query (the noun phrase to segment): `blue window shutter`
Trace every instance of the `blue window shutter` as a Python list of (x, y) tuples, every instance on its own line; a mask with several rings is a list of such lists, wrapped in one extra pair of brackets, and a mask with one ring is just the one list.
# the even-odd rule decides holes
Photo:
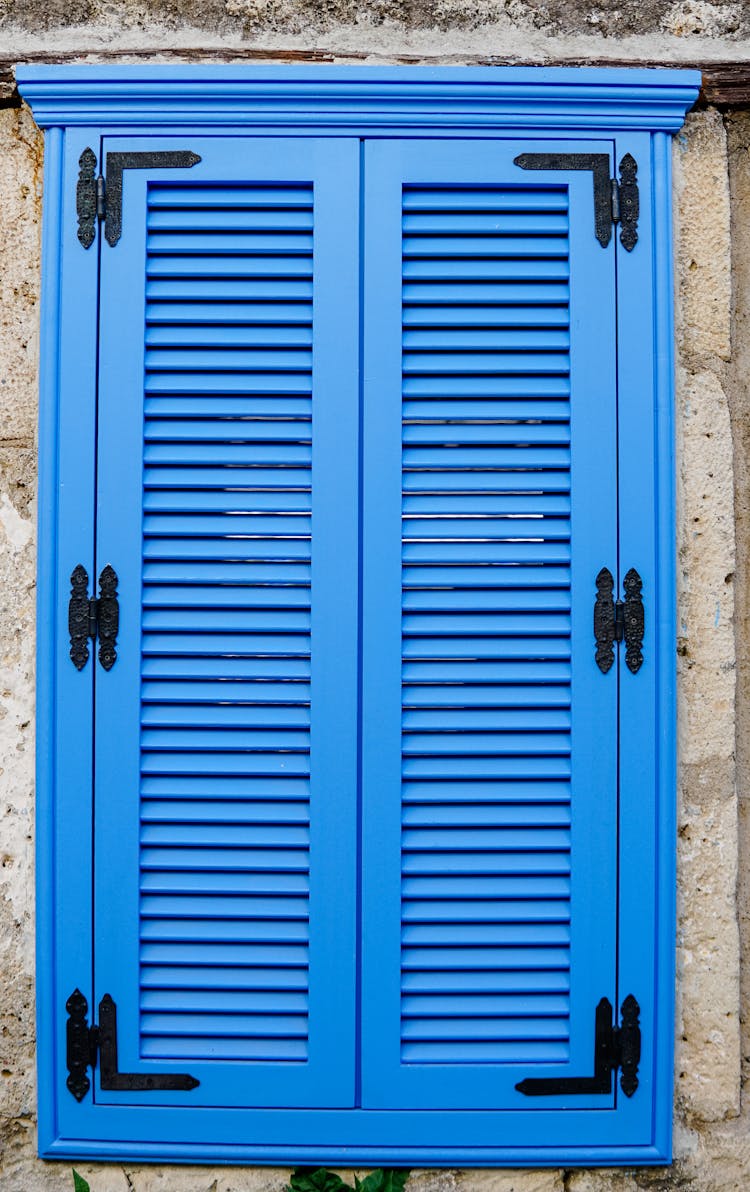
[[(356, 781), (356, 606), (344, 599), (356, 550), (356, 393), (358, 152), (354, 142), (263, 145), (194, 140), (163, 146), (197, 151), (202, 161), (189, 171), (125, 171), (122, 240), (102, 250), (98, 474), (97, 570), (111, 564), (118, 575), (121, 613), (116, 665), (96, 674), (94, 979), (96, 1002), (107, 992), (117, 1001), (120, 1066), (133, 1071), (186, 1070), (201, 1080), (198, 1090), (161, 1096), (182, 1105), (299, 1106), (352, 1104), (354, 1094)], [(131, 150), (133, 142), (111, 141), (106, 150)]]
[[(594, 238), (591, 176), (522, 174), (512, 160), (524, 147), (511, 142), (480, 145), (440, 143), (369, 145), (366, 170), (364, 503), (363, 1104), (370, 1107), (529, 1108), (515, 1086), (524, 1077), (592, 1073), (594, 1010), (601, 996), (616, 997), (616, 669), (604, 676), (595, 665), (592, 620), (595, 575), (603, 565), (616, 570), (615, 247), (604, 251)], [(612, 1104), (602, 1096), (575, 1098), (579, 1108)]]
[[(47, 134), (40, 503), (38, 808), (40, 1153), (52, 1159), (444, 1166), (658, 1164), (670, 1160), (673, 896), (673, 620), (669, 143), (699, 82), (686, 72), (554, 69), (124, 68), (19, 67), (20, 88)], [(102, 1088), (100, 1056), (81, 1102), (66, 1089), (66, 998), (80, 985), (93, 1023), (105, 993), (117, 1003), (120, 1072), (193, 1074), (201, 1084), (183, 1092)], [(521, 1082), (592, 1076), (595, 1010), (603, 996), (618, 1010), (630, 992), (641, 1004), (642, 1052), (637, 1093), (524, 1095)], [(595, 667), (591, 612), (600, 568), (644, 577), (644, 666), (632, 676), (619, 658), (606, 676)], [(641, 209), (635, 250), (594, 220), (590, 172), (518, 169), (518, 155), (604, 153), (613, 173), (627, 153), (637, 162)], [(124, 169), (121, 237), (113, 246), (97, 228), (89, 248), (77, 236), (80, 158), (106, 170), (106, 152), (193, 151), (193, 168)], [(107, 564), (117, 570), (121, 620), (114, 667), (71, 665), (67, 610), (71, 572), (80, 562), (93, 589)]]

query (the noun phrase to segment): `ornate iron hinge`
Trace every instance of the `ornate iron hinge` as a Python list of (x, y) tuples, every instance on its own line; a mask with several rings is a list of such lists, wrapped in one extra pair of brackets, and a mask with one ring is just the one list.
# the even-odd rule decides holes
[(122, 228), (122, 174), (125, 169), (189, 168), (201, 161), (201, 157), (193, 152), (185, 150), (153, 152), (107, 152), (105, 174), (96, 176), (96, 154), (88, 146), (79, 157), (79, 176), (77, 184), (76, 199), (78, 223), (78, 239), (85, 249), (94, 243), (97, 220), (104, 221), (106, 240), (112, 247), (119, 241)]
[(109, 994), (105, 994), (99, 1004), (99, 1025), (87, 1025), (88, 1002), (77, 988), (67, 1000), (66, 1055), (68, 1074), (66, 1086), (79, 1103), (90, 1088), (89, 1068), (93, 1069), (99, 1060), (101, 1089), (105, 1091), (137, 1091), (167, 1090), (190, 1091), (201, 1083), (191, 1075), (183, 1073), (123, 1073), (118, 1070), (116, 1005)]
[(70, 657), (77, 669), (82, 670), (89, 658), (88, 641), (99, 639), (99, 660), (103, 668), (109, 672), (117, 658), (116, 641), (119, 626), (119, 604), (117, 592), (117, 576), (110, 564), (104, 567), (99, 578), (99, 598), (88, 597), (88, 575), (85, 568), (79, 564), (74, 569), (71, 575), (71, 590), (68, 612), (68, 624), (70, 639)]
[(518, 1091), (528, 1096), (611, 1094), (613, 1072), (620, 1069), (620, 1085), (624, 1094), (631, 1098), (638, 1087), (638, 1068), (641, 1050), (641, 1036), (639, 1020), (640, 1008), (635, 998), (628, 994), (621, 1007), (621, 1023), (619, 1027), (614, 1023), (612, 1006), (607, 998), (601, 998), (595, 1013), (594, 1070), (593, 1076), (577, 1077), (526, 1078), (515, 1086)]
[(638, 239), (637, 228), (639, 209), (639, 196), (637, 180), (637, 164), (631, 154), (625, 154), (620, 163), (620, 179), (611, 178), (609, 155), (604, 153), (524, 153), (514, 159), (514, 164), (525, 170), (588, 170), (592, 172), (594, 195), (594, 221), (596, 238), (605, 249), (610, 243), (613, 224), (620, 224), (620, 240), (626, 251), (632, 251)]
[(627, 573), (623, 582), (625, 600), (614, 600), (614, 579), (608, 568), (602, 568), (595, 579), (597, 593), (594, 605), (594, 635), (596, 646), (595, 660), (600, 670), (606, 674), (614, 664), (614, 644), (624, 641), (626, 649), (625, 661), (628, 668), (634, 675), (638, 672), (643, 662), (642, 648), (645, 630), (645, 617), (642, 596), (642, 581), (637, 571), (631, 568)]

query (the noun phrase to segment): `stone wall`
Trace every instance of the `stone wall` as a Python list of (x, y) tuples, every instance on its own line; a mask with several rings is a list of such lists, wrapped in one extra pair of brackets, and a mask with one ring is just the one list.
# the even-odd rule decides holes
[[(750, 1186), (750, 1111), (742, 1096), (742, 1081), (750, 1072), (750, 959), (750, 890), (750, 112), (719, 112), (710, 108), (692, 113), (674, 144), (676, 241), (679, 612), (679, 872), (675, 1143), (676, 1161), (671, 1169), (571, 1171), (440, 1171), (415, 1174), (408, 1192), (596, 1192), (643, 1189), (742, 1192)], [(310, 54), (335, 60), (408, 61), (719, 60), (750, 61), (750, 7), (732, 0), (630, 0), (589, 9), (575, 0), (375, 0), (366, 10), (355, 0), (161, 0), (149, 5), (114, 0), (0, 0), (0, 59), (28, 60), (41, 56), (127, 61), (145, 54), (224, 57)], [(55, 1192), (72, 1189), (71, 1164), (42, 1163), (35, 1157), (33, 869), (33, 715), (35, 451), (42, 139), (25, 107), (0, 109), (0, 796), (3, 815), (0, 836), (0, 1186), (4, 1192)], [(277, 1169), (80, 1165), (94, 1192), (281, 1192), (286, 1173)]]
[(390, 60), (396, 58), (465, 60), (470, 55), (496, 55), (500, 60), (555, 61), (573, 57), (592, 59), (641, 58), (690, 62), (747, 58), (750, 39), (750, 8), (740, 0), (597, 0), (473, 0), (350, 0), (179, 0), (0, 0), (0, 56), (21, 60), (40, 53), (148, 52), (204, 49), (209, 52), (275, 50), (322, 50), (338, 55)]

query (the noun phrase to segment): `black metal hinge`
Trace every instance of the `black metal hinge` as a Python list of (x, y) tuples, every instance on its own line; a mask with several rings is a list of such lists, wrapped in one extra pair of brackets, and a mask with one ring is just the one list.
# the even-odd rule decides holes
[(100, 1068), (100, 1084), (103, 1091), (154, 1091), (167, 1090), (190, 1091), (201, 1083), (191, 1075), (182, 1073), (123, 1073), (118, 1070), (116, 1005), (109, 994), (105, 994), (99, 1004), (99, 1024), (89, 1026), (87, 1022), (88, 1004), (83, 994), (77, 988), (66, 1001), (68, 1017), (66, 1028), (66, 1058), (68, 1073), (66, 1086), (79, 1103), (90, 1088), (89, 1068), (94, 1069), (98, 1060)]
[(600, 670), (606, 674), (614, 664), (614, 643), (624, 642), (626, 649), (626, 666), (635, 675), (640, 669), (643, 662), (642, 648), (645, 630), (645, 616), (642, 595), (642, 579), (633, 567), (627, 573), (623, 582), (625, 600), (614, 599), (614, 579), (608, 568), (602, 568), (596, 577), (596, 596), (594, 604), (594, 635), (596, 646), (595, 660)]
[(621, 1007), (621, 1023), (619, 1027), (614, 1023), (612, 1006), (607, 998), (601, 998), (595, 1013), (594, 1075), (579, 1077), (526, 1078), (515, 1086), (518, 1091), (528, 1096), (611, 1094), (613, 1073), (620, 1069), (620, 1085), (625, 1095), (631, 1098), (638, 1087), (638, 1068), (641, 1050), (641, 1034), (639, 1020), (640, 1008), (633, 995), (627, 995)]
[(78, 564), (71, 574), (71, 591), (68, 610), (68, 624), (70, 639), (70, 656), (77, 670), (82, 670), (89, 658), (88, 641), (99, 639), (99, 660), (103, 668), (109, 672), (117, 658), (116, 642), (119, 625), (119, 604), (117, 592), (118, 577), (110, 564), (104, 567), (99, 578), (99, 598), (88, 596), (88, 574), (83, 566)]
[(122, 227), (122, 177), (124, 169), (190, 168), (201, 161), (201, 157), (193, 152), (185, 150), (153, 152), (107, 152), (105, 172), (96, 176), (96, 154), (88, 146), (79, 157), (79, 175), (76, 194), (78, 226), (78, 239), (84, 248), (89, 248), (94, 242), (97, 221), (104, 221), (105, 239), (113, 247), (120, 238)]
[(610, 178), (610, 163), (608, 153), (524, 153), (514, 159), (514, 164), (525, 170), (588, 170), (592, 172), (594, 195), (594, 221), (596, 238), (605, 249), (610, 243), (613, 224), (620, 224), (620, 240), (626, 251), (632, 251), (638, 241), (637, 228), (639, 209), (639, 196), (637, 180), (637, 163), (631, 154), (625, 154), (620, 163), (620, 179)]

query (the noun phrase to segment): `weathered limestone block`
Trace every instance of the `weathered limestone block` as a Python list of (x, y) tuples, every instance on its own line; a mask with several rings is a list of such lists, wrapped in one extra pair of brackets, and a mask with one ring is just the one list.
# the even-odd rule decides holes
[(35, 561), (32, 496), (34, 489), (33, 452), (0, 444), (0, 815), (3, 821), (0, 842), (0, 954), (3, 958), (0, 1019), (0, 1143), (22, 1140), (28, 1155), (35, 1110), (34, 1084), (33, 897), (33, 834), (32, 793), (34, 746), (33, 723)]
[(676, 138), (673, 158), (675, 190), (681, 231), (676, 279), (677, 308), (681, 316), (678, 326), (678, 344), (682, 363), (687, 369), (706, 364), (710, 368), (730, 356), (730, 311), (731, 307), (729, 191), (725, 129), (719, 112), (708, 110), (688, 115), (684, 130)]
[(678, 982), (676, 1076), (678, 1104), (689, 1120), (716, 1121), (739, 1114), (740, 1045), (739, 1026), (739, 943), (736, 896), (737, 864), (737, 811), (735, 779), (734, 508), (731, 425), (726, 387), (726, 364), (731, 348), (731, 253), (726, 137), (722, 120), (716, 112), (693, 113), (675, 145), (675, 196), (677, 239), (677, 478), (679, 680), (678, 685), (679, 829), (678, 872)]
[[(741, 945), (744, 957), (750, 956), (750, 866), (747, 859), (750, 854), (750, 112), (737, 112), (727, 118), (732, 217), (733, 347), (727, 380), (734, 453), (735, 513), (737, 546), (735, 574), (735, 633), (737, 660), (737, 782), (739, 806), (739, 849), (741, 859), (738, 888)], [(745, 1079), (750, 1073), (750, 972), (747, 965), (741, 975), (741, 1017), (743, 1024), (743, 1064)]]
[[(562, 1172), (557, 1170), (541, 1171), (530, 1171), (514, 1170), (502, 1171), (478, 1169), (459, 1172), (456, 1184), (456, 1192), (566, 1192)], [(423, 1173), (416, 1173), (408, 1185), (408, 1192), (432, 1192), (432, 1187), (427, 1188), (422, 1184)], [(434, 1192), (453, 1192), (447, 1186), (435, 1183)]]
[(35, 435), (38, 344), (39, 248), (42, 178), (42, 138), (26, 108), (0, 110), (0, 441), (9, 440), (30, 444)]
[(727, 396), (721, 378), (708, 369), (693, 374), (681, 368), (678, 372), (680, 437), (678, 501), (679, 639), (680, 667), (679, 707), (680, 715), (680, 760), (687, 766), (709, 758), (733, 757), (734, 750), (735, 647), (734, 642), (734, 569), (735, 565), (731, 426)]
[(733, 787), (734, 768), (730, 760), (721, 765), (716, 758), (705, 763), (682, 767), (680, 782), (678, 925), (678, 988), (676, 1092), (679, 1104), (689, 1118), (714, 1121), (739, 1114), (739, 951), (736, 918), (737, 818)]

